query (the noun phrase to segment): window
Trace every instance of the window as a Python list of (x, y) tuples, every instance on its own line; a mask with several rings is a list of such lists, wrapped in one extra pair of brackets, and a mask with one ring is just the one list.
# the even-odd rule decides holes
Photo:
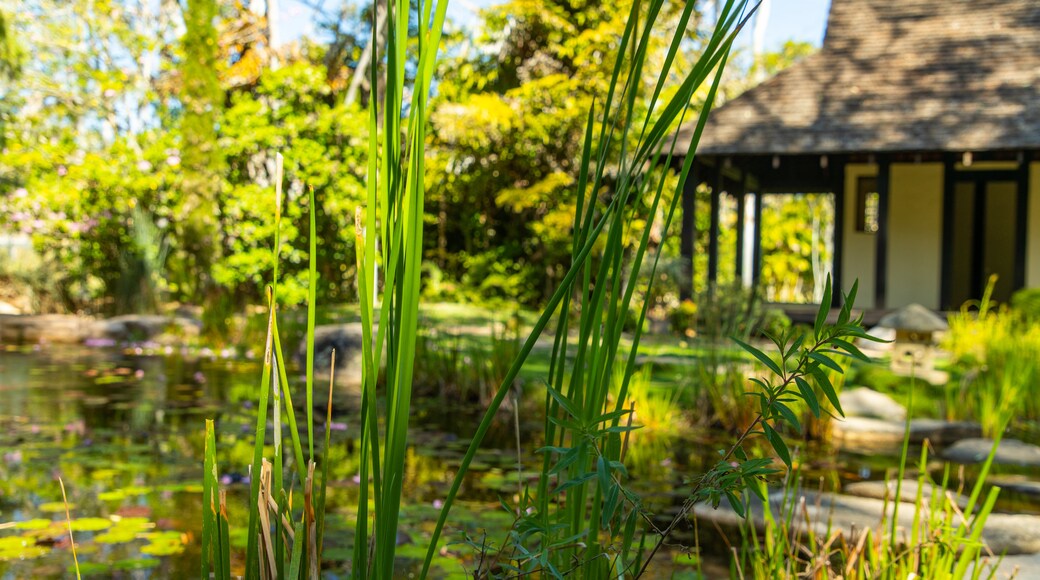
[(878, 232), (879, 202), (879, 195), (877, 191), (877, 181), (875, 177), (860, 177), (857, 182), (856, 209), (856, 232), (872, 234)]

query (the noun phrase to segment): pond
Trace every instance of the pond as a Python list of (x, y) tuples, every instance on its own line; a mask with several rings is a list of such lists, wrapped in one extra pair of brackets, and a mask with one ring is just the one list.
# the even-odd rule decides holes
[[(243, 549), (232, 556), (238, 569), (242, 566), (248, 475), (255, 421), (254, 401), (261, 371), (259, 361), (225, 358), (213, 353), (159, 352), (55, 346), (39, 348), (6, 348), (0, 358), (0, 578), (67, 578), (72, 561), (58, 476), (66, 487), (80, 566), (86, 576), (141, 578), (181, 578), (198, 576), (204, 420), (216, 418), (219, 468), (228, 491), (233, 543)], [(436, 515), (480, 414), (479, 405), (432, 397), (415, 401), (399, 551), (402, 571), (417, 570)], [(514, 415), (512, 408), (502, 411), (472, 469), (451, 519), (447, 538), (458, 543), (465, 532), (478, 541), (486, 529), (489, 542), (501, 543), (513, 517), (500, 506), (499, 497), (511, 499), (518, 490), (515, 416), (519, 415), (524, 479), (536, 479), (543, 424), (542, 396), (531, 396)], [(337, 392), (331, 425), (330, 476), (324, 576), (346, 578), (358, 485), (356, 396)], [(633, 486), (653, 512), (669, 518), (692, 487), (688, 479), (714, 462), (725, 441), (706, 433), (654, 444), (650, 433), (633, 458)], [(807, 447), (803, 472), (830, 488), (859, 479), (881, 479), (898, 463), (895, 456), (843, 453), (827, 448)], [(475, 550), (459, 543), (450, 545), (438, 562), (437, 576), (464, 576), (464, 566), (477, 555)], [(686, 573), (677, 553), (655, 560), (655, 578)], [(1035, 502), (1010, 495), (1002, 508), (1037, 513)], [(324, 410), (316, 409), (317, 438), (324, 437)]]

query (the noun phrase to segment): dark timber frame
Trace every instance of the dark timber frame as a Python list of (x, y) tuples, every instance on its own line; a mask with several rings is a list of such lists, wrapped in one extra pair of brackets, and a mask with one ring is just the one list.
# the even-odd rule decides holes
[[(719, 270), (719, 217), (721, 193), (728, 192), (737, 202), (737, 252), (733, 271), (738, 281), (749, 271), (753, 286), (761, 280), (762, 248), (761, 216), (763, 195), (787, 193), (830, 193), (834, 195), (835, 222), (834, 227), (832, 275), (834, 287), (845, 291), (842, 278), (846, 213), (846, 166), (851, 163), (875, 164), (877, 168), (878, 222), (875, 240), (875, 309), (888, 308), (888, 269), (891, 250), (890, 214), (893, 164), (942, 163), (943, 173), (941, 219), (941, 254), (940, 307), (949, 309), (959, 306), (950, 303), (955, 219), (954, 197), (957, 182), (974, 182), (978, 192), (984, 192), (986, 183), (993, 181), (1014, 182), (1016, 190), (1014, 289), (1022, 288), (1026, 284), (1030, 174), (1030, 163), (1037, 157), (1033, 151), (974, 152), (975, 161), (1018, 161), (1014, 169), (975, 169), (959, 166), (959, 154), (944, 152), (920, 152), (774, 156), (770, 155), (727, 156), (703, 155), (698, 158), (684, 188), (681, 246), (684, 276), (679, 286), (684, 299), (693, 293), (693, 257), (696, 233), (696, 188), (705, 181), (710, 185), (707, 276), (709, 288), (717, 281)], [(749, 218), (754, 218), (751, 264), (744, 261), (745, 227)], [(975, 269), (981, 268), (982, 236), (974, 235)], [(748, 194), (754, 196), (753, 212), (745, 211)], [(841, 292), (834, 292), (832, 307), (840, 306)], [(974, 272), (973, 281), (981, 280), (980, 272)], [(975, 222), (978, 228), (985, 218), (981, 215)]]
[[(695, 197), (698, 186), (710, 177), (707, 277), (709, 290), (715, 286), (719, 271), (719, 244), (721, 195), (725, 192), (736, 200), (737, 207), (735, 279), (741, 280), (750, 267), (752, 285), (759, 285), (762, 260), (761, 231), (762, 200), (764, 195), (799, 193), (822, 193), (834, 195), (835, 222), (833, 243), (832, 278), (835, 288), (841, 288), (842, 249), (842, 236), (845, 206), (843, 193), (846, 158), (842, 156), (826, 156), (810, 155), (786, 157), (775, 164), (773, 156), (726, 157), (702, 156), (694, 162), (694, 169), (683, 188), (682, 205), (684, 212), (680, 246), (684, 275), (680, 288), (681, 298), (689, 298), (693, 292), (693, 258), (696, 234), (696, 219), (691, 213), (697, 211)], [(743, 250), (747, 220), (746, 202), (748, 194), (754, 195), (753, 256), (750, 264), (744, 264)], [(834, 292), (832, 306), (840, 306), (841, 292)]]
[(941, 307), (948, 310), (959, 308), (959, 304), (952, 303), (952, 284), (954, 248), (954, 199), (957, 183), (969, 183), (973, 185), (975, 202), (973, 226), (972, 251), (971, 295), (981, 297), (985, 283), (984, 263), (987, 184), (994, 182), (1009, 182), (1015, 184), (1015, 260), (1013, 268), (1013, 291), (1025, 287), (1026, 280), (1029, 202), (1029, 176), (1031, 156), (1024, 153), (1018, 154), (1018, 166), (1013, 169), (1000, 170), (972, 169), (968, 168), (958, 169), (955, 156), (948, 154), (944, 156), (942, 265), (941, 276)]

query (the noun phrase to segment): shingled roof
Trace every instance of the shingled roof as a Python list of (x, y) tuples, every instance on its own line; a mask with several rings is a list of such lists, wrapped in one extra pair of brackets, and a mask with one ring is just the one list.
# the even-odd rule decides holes
[[(1040, 0), (832, 0), (823, 49), (712, 112), (698, 149), (703, 154), (777, 154), (906, 151), (975, 151), (1040, 148)], [(680, 129), (677, 149), (685, 154), (694, 128), (689, 123)]]

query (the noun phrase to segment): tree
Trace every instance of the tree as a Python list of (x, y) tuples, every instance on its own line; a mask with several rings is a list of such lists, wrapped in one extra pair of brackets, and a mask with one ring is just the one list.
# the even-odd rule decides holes
[(223, 161), (217, 133), (225, 98), (219, 77), (220, 48), (215, 23), (218, 13), (217, 0), (188, 0), (184, 11), (185, 33), (182, 40), (183, 60), (180, 65), (182, 82), (179, 94), (183, 108), (181, 122), (182, 144), (180, 157), (182, 168), (181, 193), (175, 208), (174, 222), (179, 243), (177, 251), (181, 267), (176, 276), (185, 290), (199, 298), (207, 295), (211, 300), (216, 289), (211, 278), (211, 267), (220, 258), (219, 227), (221, 209), (219, 203)]
[[(435, 266), (480, 298), (499, 298), (537, 304), (558, 283), (570, 254), (569, 228), (576, 206), (576, 174), (587, 113), (595, 100), (604, 98), (613, 69), (604, 56), (611, 54), (627, 23), (632, 4), (587, 2), (579, 0), (514, 0), (485, 12), (482, 30), (476, 39), (465, 39), (450, 48), (439, 73), (441, 79), (432, 117), (428, 189), (430, 255)], [(656, 39), (646, 67), (648, 72), (664, 57), (664, 39)], [(696, 27), (692, 28), (681, 58), (697, 50)], [(682, 5), (668, 2), (665, 17), (677, 16)], [(610, 183), (606, 183), (602, 194), (609, 195)], [(632, 82), (650, 82), (649, 72), (646, 77)]]

